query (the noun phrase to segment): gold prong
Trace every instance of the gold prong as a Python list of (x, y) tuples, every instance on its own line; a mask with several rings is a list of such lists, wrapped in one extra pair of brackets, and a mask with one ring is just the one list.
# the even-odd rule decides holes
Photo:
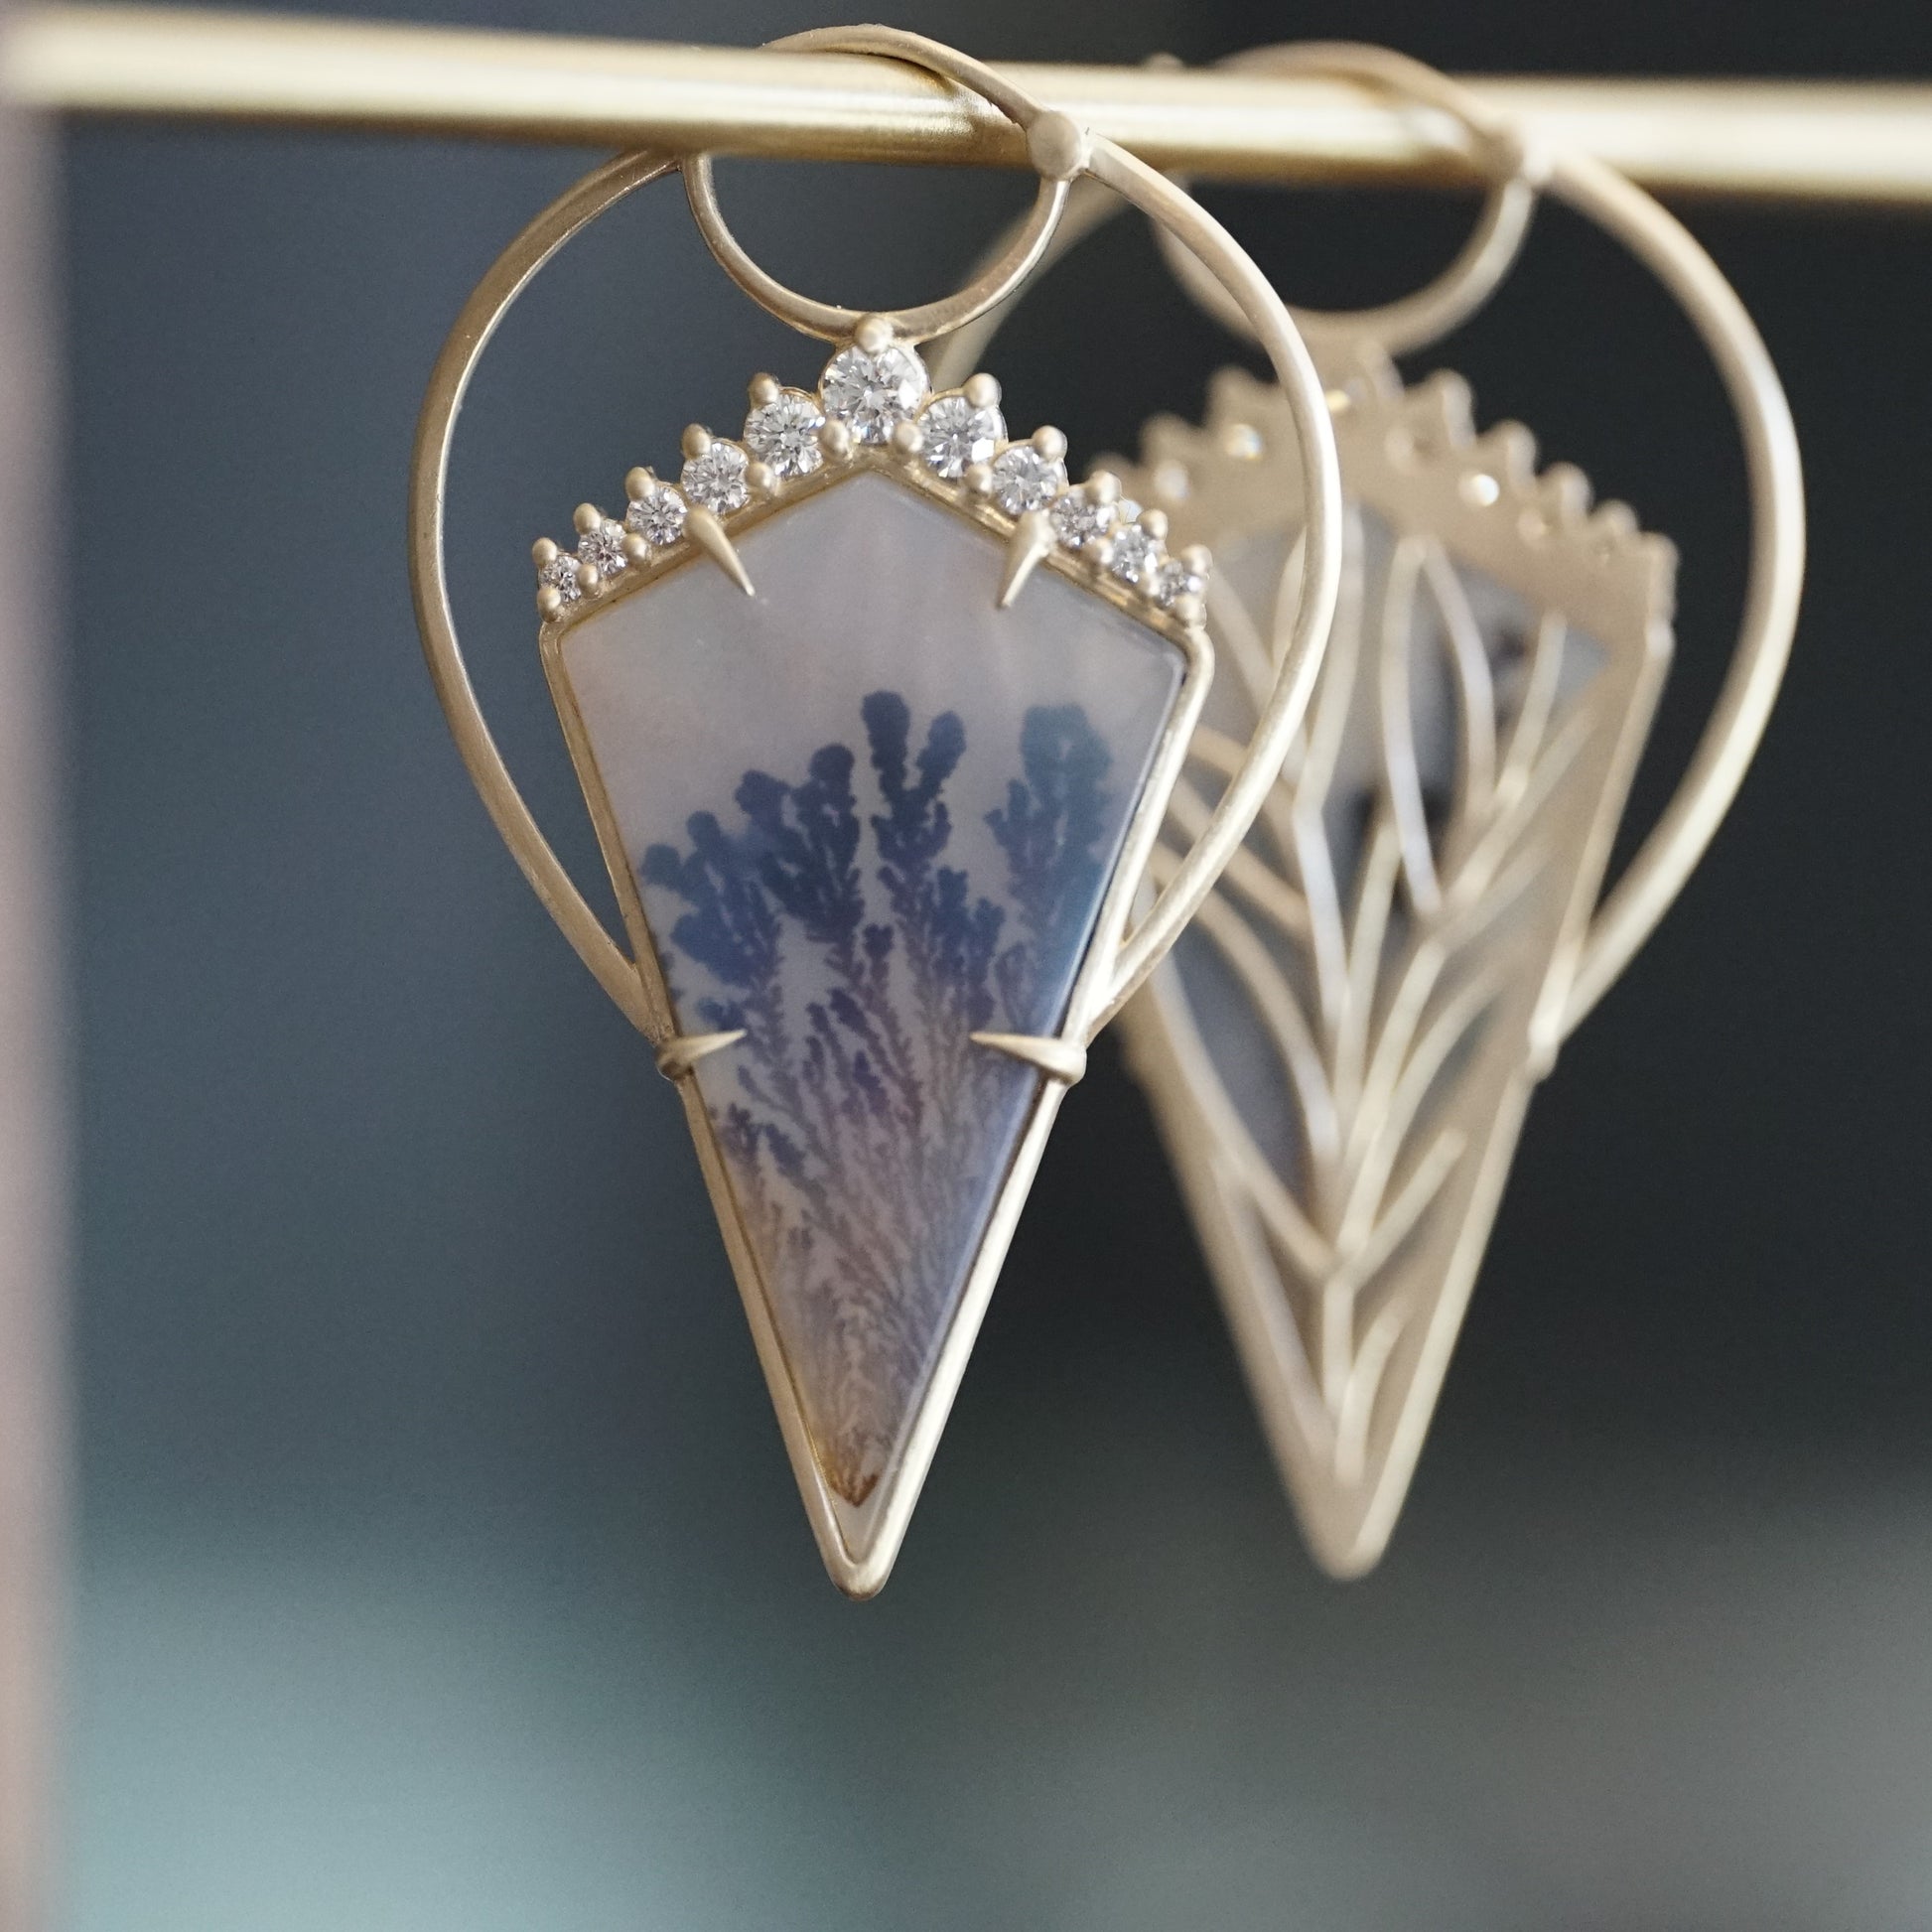
[(1202, 599), (1191, 593), (1184, 593), (1174, 599), (1172, 609), (1173, 616), (1184, 625), (1191, 627), (1197, 626), (1203, 621), (1205, 613)]
[(1105, 506), (1115, 504), (1121, 496), (1120, 479), (1112, 473), (1104, 470), (1096, 470), (1090, 474), (1085, 484), (1085, 491), (1090, 501)]
[(1165, 541), (1170, 529), (1170, 520), (1166, 512), (1158, 508), (1144, 508), (1138, 518), (1139, 527), (1158, 542)]
[(544, 537), (536, 540), (532, 546), (532, 560), (539, 570), (554, 562), (560, 553), (559, 546), (551, 539)]
[(969, 1036), (974, 1043), (994, 1049), (1037, 1068), (1053, 1079), (1069, 1086), (1076, 1083), (1085, 1075), (1087, 1056), (1085, 1049), (1073, 1042), (1055, 1037), (976, 1031)]
[(1001, 386), (995, 378), (983, 371), (971, 375), (961, 389), (964, 399), (975, 409), (993, 408), (999, 404), (1002, 394)]
[(632, 501), (639, 500), (647, 495), (657, 481), (652, 470), (646, 467), (638, 467), (630, 470), (623, 481), (627, 498)]
[(626, 558), (632, 565), (640, 565), (648, 562), (650, 554), (650, 546), (644, 537), (635, 532), (628, 532), (623, 536), (622, 547)]
[(994, 472), (989, 464), (976, 464), (967, 468), (962, 480), (968, 492), (976, 497), (985, 498), (991, 495), (994, 485)]
[(753, 378), (748, 391), (750, 401), (754, 407), (766, 405), (776, 400), (781, 392), (781, 385), (769, 373), (759, 373)]
[(573, 523), (580, 535), (589, 535), (602, 527), (603, 517), (601, 510), (593, 503), (585, 502), (578, 505), (573, 515)]
[(1035, 430), (1031, 440), (1035, 451), (1048, 462), (1060, 462), (1065, 458), (1067, 443), (1064, 434), (1055, 428), (1047, 426)]
[(714, 512), (699, 506), (694, 506), (687, 512), (684, 532), (749, 596), (755, 594), (753, 584), (723, 525)]
[(686, 459), (696, 459), (705, 455), (711, 447), (714, 439), (709, 431), (701, 425), (695, 423), (686, 427), (681, 438), (681, 449)]
[(591, 563), (579, 563), (576, 573), (576, 578), (580, 591), (587, 596), (595, 596), (603, 589), (603, 582), (600, 572)]
[(1033, 571), (1051, 550), (1053, 542), (1052, 526), (1044, 510), (1033, 510), (1025, 513), (1017, 519), (1006, 553), (997, 608), (1010, 608)]
[(1212, 562), (1211, 553), (1205, 545), (1191, 543), (1180, 552), (1179, 560), (1188, 571), (1197, 576), (1205, 576), (1211, 568)]
[(668, 1078), (675, 1080), (691, 1072), (701, 1060), (718, 1051), (728, 1048), (744, 1038), (746, 1030), (739, 1030), (691, 1035), (675, 1035), (658, 1048), (656, 1058), (657, 1069)]
[(754, 461), (748, 468), (746, 474), (747, 486), (756, 496), (768, 497), (776, 492), (779, 480), (776, 472), (768, 464)]
[(853, 341), (857, 346), (868, 353), (876, 353), (887, 346), (893, 340), (894, 333), (890, 322), (880, 315), (869, 315), (859, 322), (854, 332)]
[(561, 610), (563, 603), (562, 594), (554, 585), (544, 584), (538, 588), (536, 595), (536, 606), (541, 618), (547, 621), (555, 619)]
[(853, 446), (852, 434), (848, 424), (836, 419), (828, 419), (821, 427), (818, 433), (818, 442), (825, 455), (834, 460), (843, 460), (850, 456)]
[(901, 420), (894, 425), (890, 438), (892, 449), (901, 457), (910, 458), (918, 455), (923, 446), (923, 434), (917, 423), (910, 420)]

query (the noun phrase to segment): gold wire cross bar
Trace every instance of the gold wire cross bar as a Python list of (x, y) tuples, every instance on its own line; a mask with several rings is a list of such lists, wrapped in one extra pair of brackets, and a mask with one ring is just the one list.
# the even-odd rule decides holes
[[(0, 89), (18, 105), (54, 111), (369, 130), (582, 146), (701, 148), (784, 158), (1026, 167), (1024, 141), (983, 103), (907, 68), (853, 57), (158, 8), (56, 6), (21, 12), (0, 38)], [(1663, 193), (1932, 206), (1932, 86), (1871, 83), (1477, 77), (1469, 83), (1553, 144), (1584, 150)], [(1032, 92), (1158, 166), (1226, 180), (1467, 182), (1453, 127), (1437, 116), (1391, 105), (1345, 81), (1200, 69), (1016, 65), (1002, 69)]]

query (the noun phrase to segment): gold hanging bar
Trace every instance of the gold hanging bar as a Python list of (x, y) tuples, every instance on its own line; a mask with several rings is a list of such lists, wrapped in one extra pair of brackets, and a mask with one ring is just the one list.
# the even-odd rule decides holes
[[(603, 147), (667, 144), (790, 158), (1025, 166), (1016, 130), (985, 107), (909, 69), (853, 58), (159, 8), (57, 6), (21, 12), (0, 42), (0, 88), (17, 103), (47, 110), (376, 130)], [(1932, 86), (1848, 83), (1514, 78), (1475, 78), (1471, 83), (1555, 141), (1596, 154), (1659, 192), (1932, 206)], [(1452, 132), (1430, 114), (1393, 109), (1346, 83), (1191, 69), (1014, 66), (1007, 69), (1028, 89), (1158, 165), (1230, 180), (1456, 179)]]

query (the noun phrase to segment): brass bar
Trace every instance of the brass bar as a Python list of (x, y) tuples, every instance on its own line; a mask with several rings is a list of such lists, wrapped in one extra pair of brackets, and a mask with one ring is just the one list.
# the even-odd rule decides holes
[[(657, 143), (789, 158), (1024, 166), (1015, 131), (990, 110), (909, 69), (853, 58), (159, 8), (57, 6), (23, 12), (0, 42), (0, 86), (16, 103), (48, 110), (376, 130), (612, 148)], [(1556, 141), (1597, 155), (1659, 192), (1932, 206), (1932, 86), (1868, 83), (1474, 77), (1473, 84)], [(1191, 69), (1014, 66), (1007, 70), (1025, 86), (1157, 165), (1228, 180), (1455, 179), (1451, 131), (1431, 115), (1390, 107), (1344, 83)]]

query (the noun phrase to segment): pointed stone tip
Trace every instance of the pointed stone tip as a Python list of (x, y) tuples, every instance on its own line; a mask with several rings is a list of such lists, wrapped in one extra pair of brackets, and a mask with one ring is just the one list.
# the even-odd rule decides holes
[(970, 1036), (972, 1041), (1038, 1068), (1052, 1078), (1069, 1086), (1084, 1078), (1087, 1056), (1084, 1048), (1070, 1041), (1056, 1037), (985, 1032), (975, 1032)]
[(694, 506), (687, 514), (685, 528), (687, 535), (749, 596), (755, 595), (755, 588), (743, 563), (718, 517), (712, 511)]
[(1001, 609), (1010, 608), (1034, 570), (1052, 548), (1052, 529), (1045, 512), (1036, 510), (1024, 513), (1017, 521), (1007, 549), (997, 607)]

